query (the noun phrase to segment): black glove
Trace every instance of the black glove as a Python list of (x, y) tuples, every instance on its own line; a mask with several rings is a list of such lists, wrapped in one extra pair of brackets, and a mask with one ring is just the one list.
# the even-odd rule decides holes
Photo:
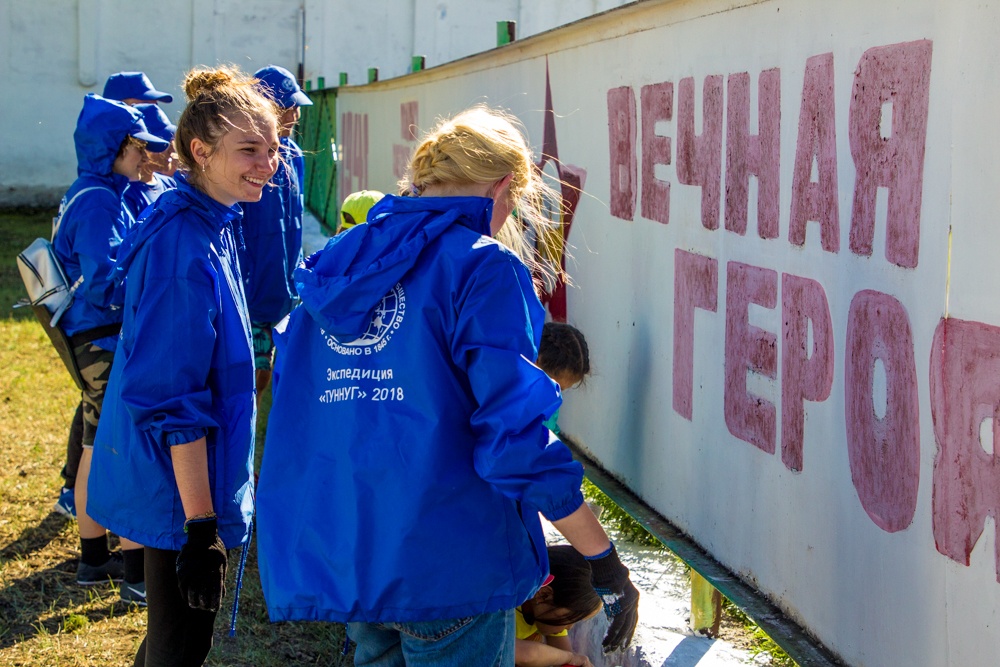
[(217, 519), (212, 517), (190, 521), (184, 525), (188, 537), (176, 560), (176, 573), (181, 594), (191, 608), (217, 612), (225, 592), (225, 580), (227, 564), (227, 554), (226, 549), (217, 532)]
[(592, 585), (604, 603), (604, 611), (610, 622), (610, 626), (603, 642), (605, 653), (626, 648), (631, 641), (638, 621), (638, 608), (639, 592), (629, 580), (629, 571), (620, 561), (613, 543), (610, 552), (601, 558), (589, 561), (592, 569)]

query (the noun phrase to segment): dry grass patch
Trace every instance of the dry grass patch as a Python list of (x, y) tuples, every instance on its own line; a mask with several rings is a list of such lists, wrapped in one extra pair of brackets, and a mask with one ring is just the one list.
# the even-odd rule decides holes
[[(10, 305), (24, 292), (14, 264), (15, 255), (37, 236), (48, 236), (52, 211), (0, 214), (0, 493), (0, 666), (25, 667), (129, 665), (145, 632), (146, 611), (120, 602), (116, 587), (109, 585), (84, 588), (74, 584), (79, 547), (76, 525), (51, 510), (59, 492), (69, 426), (79, 395), (44, 333), (28, 310), (10, 311)], [(251, 549), (244, 581), (236, 638), (227, 637), (239, 551), (231, 555), (228, 594), (216, 625), (216, 645), (209, 657), (207, 665), (273, 667), (352, 664), (350, 659), (342, 656), (343, 626), (328, 624), (269, 624), (257, 574), (255, 549)]]

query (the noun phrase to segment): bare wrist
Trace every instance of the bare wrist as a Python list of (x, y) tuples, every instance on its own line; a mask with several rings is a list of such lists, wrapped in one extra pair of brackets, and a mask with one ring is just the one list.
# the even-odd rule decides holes
[(192, 522), (217, 518), (215, 512), (210, 510), (190, 517), (187, 517), (185, 521), (185, 525)]

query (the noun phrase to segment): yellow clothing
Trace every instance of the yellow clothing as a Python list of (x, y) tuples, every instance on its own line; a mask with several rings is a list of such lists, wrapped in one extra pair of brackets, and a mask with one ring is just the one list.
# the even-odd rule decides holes
[[(518, 639), (525, 640), (530, 639), (536, 635), (539, 635), (539, 639), (542, 638), (538, 629), (534, 624), (528, 624), (524, 618), (520, 606), (515, 609), (516, 637)], [(568, 628), (563, 630), (550, 636), (568, 636)]]

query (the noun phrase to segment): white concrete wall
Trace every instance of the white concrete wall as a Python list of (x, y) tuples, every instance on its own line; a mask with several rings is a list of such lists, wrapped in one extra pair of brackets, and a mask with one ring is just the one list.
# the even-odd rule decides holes
[(349, 85), (366, 84), (368, 68), (377, 67), (382, 80), (404, 75), (410, 71), (412, 55), (423, 55), (428, 68), (496, 48), (496, 22), (515, 21), (517, 38), (522, 39), (609, 9), (630, 3), (635, 0), (369, 0), (365, 2), (353, 2), (349, 0), (306, 0), (307, 30), (307, 76), (315, 86), (318, 77), (323, 76), (327, 88), (338, 85), (340, 71), (348, 74)]
[(913, 0), (902, 5), (861, 0), (682, 0), (639, 3), (488, 54), (390, 82), (341, 90), (338, 100), (342, 194), (361, 187), (391, 190), (413, 142), (405, 130), (483, 100), (508, 107), (521, 117), (537, 151), (544, 143), (546, 71), (550, 76), (557, 150), (568, 175), (586, 176), (569, 235), (575, 286), (568, 291), (568, 318), (588, 336), (594, 371), (586, 386), (568, 393), (561, 421), (614, 474), (735, 572), (750, 581), (852, 665), (869, 667), (990, 665), (1000, 653), (1000, 569), (994, 523), (1000, 514), (1000, 277), (994, 257), (1000, 245), (997, 106), (995, 27), (1000, 24), (1000, 7), (971, 0)]
[(175, 121), (185, 105), (180, 85), (184, 73), (195, 65), (231, 62), (250, 72), (274, 62), (295, 72), (300, 60), (301, 40), (300, 2), (288, 0), (161, 0), (154, 2), (135, 2), (131, 0), (5, 0), (0, 3), (0, 143), (0, 204), (54, 204), (77, 175), (72, 135), (84, 94), (102, 91), (107, 76), (117, 71), (144, 70), (158, 89), (173, 93), (174, 102), (162, 107)]
[(304, 55), (304, 77), (316, 86), (322, 76), (327, 87), (336, 86), (340, 71), (348, 72), (351, 85), (366, 82), (368, 67), (378, 67), (383, 80), (408, 73), (412, 55), (426, 55), (428, 68), (496, 47), (496, 20), (517, 20), (519, 36), (527, 36), (627, 2), (623, 0), (451, 0), (160, 0), (151, 3), (128, 0), (1, 0), (0, 9), (0, 120), (0, 204), (54, 204), (76, 176), (72, 133), (83, 95), (101, 91), (108, 75), (123, 70), (144, 70), (159, 89), (173, 93), (175, 102), (163, 108), (176, 120), (184, 106), (179, 86), (184, 73), (193, 66), (232, 62), (249, 71), (274, 62), (296, 73)]

